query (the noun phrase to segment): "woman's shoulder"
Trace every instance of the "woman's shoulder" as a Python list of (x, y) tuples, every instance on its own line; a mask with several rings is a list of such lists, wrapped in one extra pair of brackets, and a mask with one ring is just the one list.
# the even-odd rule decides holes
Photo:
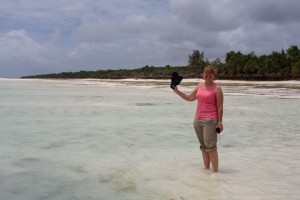
[(204, 86), (204, 82), (200, 82), (200, 84), (199, 82), (195, 89), (197, 90), (203, 88)]
[(204, 86), (204, 82), (200, 82), (199, 84), (198, 82), (197, 89), (199, 87), (203, 87)]
[(216, 83), (214, 83), (215, 85), (215, 91), (222, 91), (222, 89), (220, 85)]
[(215, 88), (221, 88), (221, 87), (218, 83), (214, 82), (215, 86)]

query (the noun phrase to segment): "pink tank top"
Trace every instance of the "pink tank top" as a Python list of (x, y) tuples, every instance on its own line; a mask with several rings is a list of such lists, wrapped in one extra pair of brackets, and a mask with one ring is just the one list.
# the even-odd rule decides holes
[(198, 102), (197, 107), (195, 118), (200, 119), (207, 119), (211, 118), (214, 119), (218, 119), (217, 103), (216, 99), (216, 95), (215, 90), (218, 84), (214, 83), (208, 88), (206, 88), (204, 83), (201, 83), (198, 87), (197, 89), (196, 98)]

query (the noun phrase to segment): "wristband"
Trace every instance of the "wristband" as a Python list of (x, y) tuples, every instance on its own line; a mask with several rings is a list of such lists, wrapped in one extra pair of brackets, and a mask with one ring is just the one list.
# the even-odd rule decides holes
[(219, 122), (217, 123), (223, 125), (222, 122)]

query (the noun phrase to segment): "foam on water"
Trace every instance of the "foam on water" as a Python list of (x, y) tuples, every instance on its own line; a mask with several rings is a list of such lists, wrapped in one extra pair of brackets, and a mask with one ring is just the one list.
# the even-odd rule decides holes
[[(197, 140), (192, 125), (196, 103), (186, 103), (172, 92), (167, 82), (144, 83), (140, 81), (135, 85), (133, 81), (72, 80), (8, 80), (0, 79), (0, 162), (0, 189), (1, 199), (98, 199), (160, 199), (164, 200), (203, 199), (247, 199), (251, 200), (270, 199), (299, 199), (300, 160), (296, 153), (300, 150), (298, 142), (300, 138), (299, 129), (300, 125), (298, 112), (300, 108), (299, 89), (285, 89), (244, 85), (236, 86), (228, 84), (223, 86), (225, 96), (224, 111), (224, 130), (219, 141), (220, 173), (214, 174), (209, 170), (204, 170)], [(191, 91), (194, 85), (182, 86), (183, 91)]]

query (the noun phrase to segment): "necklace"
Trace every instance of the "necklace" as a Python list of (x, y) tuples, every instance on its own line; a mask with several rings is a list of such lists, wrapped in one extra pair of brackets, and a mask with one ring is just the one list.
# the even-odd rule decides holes
[(208, 88), (213, 84), (213, 82), (209, 83), (206, 83), (205, 81), (205, 87)]

